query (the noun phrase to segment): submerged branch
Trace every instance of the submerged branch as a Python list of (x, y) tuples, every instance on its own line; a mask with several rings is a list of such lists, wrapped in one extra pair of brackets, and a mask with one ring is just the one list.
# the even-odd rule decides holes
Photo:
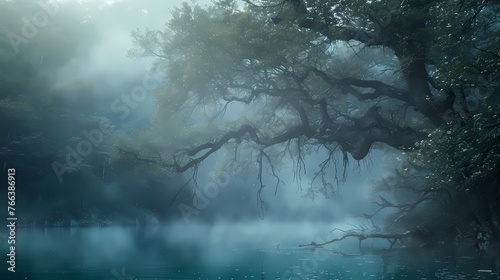
[(356, 237), (361, 243), (361, 241), (369, 238), (392, 239), (399, 240), (397, 239), (407, 238), (411, 236), (414, 232), (412, 231), (408, 231), (408, 232), (400, 234), (394, 233), (390, 233), (386, 234), (382, 233), (374, 233), (370, 234), (358, 233), (351, 232), (344, 235), (338, 238), (337, 238), (321, 243), (312, 242), (308, 244), (304, 244), (298, 246), (300, 247), (318, 247), (330, 244), (339, 241), (343, 240), (350, 237)]

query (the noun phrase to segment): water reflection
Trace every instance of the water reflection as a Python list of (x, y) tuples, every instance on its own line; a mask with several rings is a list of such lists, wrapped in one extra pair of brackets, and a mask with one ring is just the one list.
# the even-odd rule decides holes
[[(7, 273), (6, 265), (1, 273), (3, 279), (114, 279), (118, 280), (141, 279), (400, 279), (406, 277), (413, 279), (499, 279), (494, 259), (482, 258), (456, 250), (434, 251), (418, 250), (410, 252), (406, 250), (371, 250), (371, 245), (364, 251), (360, 253), (356, 242), (312, 250), (295, 246), (311, 238), (316, 230), (325, 231), (330, 226), (317, 224), (303, 224), (294, 228), (288, 225), (261, 227), (257, 224), (215, 226), (208, 225), (173, 225), (166, 227), (144, 228), (53, 228), (39, 231), (19, 229), (17, 247), (16, 274)], [(7, 253), (7, 244), (1, 243), (1, 250)], [(6, 256), (2, 252), (1, 261), (5, 264)]]

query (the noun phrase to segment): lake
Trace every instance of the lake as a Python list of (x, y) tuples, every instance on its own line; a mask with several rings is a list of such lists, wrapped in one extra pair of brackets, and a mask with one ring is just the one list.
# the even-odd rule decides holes
[(384, 247), (367, 241), (364, 245), (364, 253), (360, 253), (356, 241), (313, 249), (296, 246), (306, 238), (291, 231), (281, 235), (279, 230), (262, 233), (249, 227), (217, 227), (208, 225), (137, 228), (53, 228), (38, 230), (22, 228), (18, 230), (16, 238), (16, 273), (8, 272), (6, 263), (8, 250), (6, 242), (1, 243), (2, 279), (93, 279), (120, 280), (143, 279), (412, 279), (500, 279), (495, 258), (480, 257), (474, 252), (465, 253), (459, 250), (376, 250)]

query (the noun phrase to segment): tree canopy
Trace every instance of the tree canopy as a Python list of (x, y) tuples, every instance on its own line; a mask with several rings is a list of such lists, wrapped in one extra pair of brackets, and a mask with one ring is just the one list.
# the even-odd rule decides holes
[[(132, 32), (138, 47), (130, 51), (133, 56), (153, 56), (158, 58), (156, 65), (164, 71), (169, 85), (158, 95), (157, 136), (152, 153), (162, 152), (161, 160), (150, 161), (179, 172), (195, 167), (212, 153), (226, 146), (237, 153), (253, 153), (255, 159), (267, 158), (272, 153), (283, 153), (293, 148), (299, 155), (310, 147), (322, 147), (329, 153), (337, 150), (357, 160), (365, 158), (374, 143), (382, 143), (404, 151), (414, 147), (417, 142), (425, 139), (431, 130), (445, 123), (450, 114), (463, 114), (470, 109), (464, 101), (471, 87), (479, 84), (481, 77), (498, 77), (498, 5), (486, 2), (482, 4), (462, 1), (369, 1), (312, 1), (247, 1), (247, 5), (240, 7), (233, 1), (217, 1), (207, 9), (186, 4), (176, 10), (165, 31)], [(207, 116), (186, 130), (170, 135), (165, 133), (192, 114), (201, 111)]]
[[(500, 64), (500, 5), (493, 1), (478, 1), (468, 0), (418, 1), (245, 0), (243, 6), (239, 1), (221, 0), (206, 8), (185, 3), (174, 11), (173, 17), (162, 31), (150, 30), (131, 32), (137, 47), (129, 51), (132, 57), (157, 57), (154, 69), (163, 72), (169, 84), (156, 94), (158, 105), (153, 127), (141, 141), (125, 141), (118, 145), (117, 161), (130, 159), (141, 162), (148, 167), (156, 166), (174, 173), (196, 170), (200, 163), (217, 152), (227, 156), (221, 168), (233, 170), (236, 165), (258, 172), (260, 179), (267, 174), (275, 176), (279, 185), (279, 171), (284, 157), (291, 156), (296, 174), (305, 171), (304, 157), (311, 154), (324, 155), (314, 178), (322, 178), (317, 190), (312, 183), (309, 190), (325, 192), (334, 178), (341, 179), (350, 160), (363, 160), (375, 148), (392, 147), (402, 152), (403, 162), (392, 179), (393, 185), (412, 184), (414, 204), (396, 204), (382, 197), (381, 208), (395, 208), (407, 213), (435, 193), (451, 195), (449, 191), (470, 189), (473, 178), (498, 178), (499, 155), (498, 83)], [(343, 164), (333, 178), (324, 176), (331, 165)], [(409, 178), (415, 172), (423, 178), (420, 184)], [(498, 189), (498, 180), (488, 182), (490, 191)]]

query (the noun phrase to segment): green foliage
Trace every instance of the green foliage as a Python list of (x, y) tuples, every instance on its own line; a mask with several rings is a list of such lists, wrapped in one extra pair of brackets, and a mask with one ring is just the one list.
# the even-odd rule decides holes
[(432, 18), (429, 30), (430, 39), (432, 39), (430, 59), (437, 69), (431, 74), (433, 78), (444, 87), (476, 87), (481, 85), (478, 76), (491, 76), (498, 77), (500, 73), (500, 5), (496, 4), (487, 5), (487, 1), (469, 1), (450, 0), (437, 2), (430, 10)]
[(430, 170), (427, 180), (429, 187), (472, 190), (476, 192), (494, 182), (493, 179), (498, 178), (498, 172), (500, 164), (500, 124), (499, 105), (490, 105), (460, 123), (456, 121), (448, 123), (442, 127), (431, 132), (428, 139), (418, 143), (412, 159), (415, 163), (421, 164)]

